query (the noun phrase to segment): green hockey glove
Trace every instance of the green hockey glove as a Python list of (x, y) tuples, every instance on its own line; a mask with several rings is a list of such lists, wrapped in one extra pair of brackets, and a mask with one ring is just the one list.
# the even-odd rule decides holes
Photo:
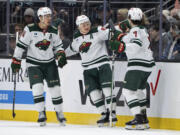
[(127, 34), (124, 33), (122, 33), (118, 35), (117, 38), (118, 41), (122, 41), (122, 38)]
[(131, 29), (131, 26), (127, 18), (126, 20), (125, 20), (119, 24), (119, 26), (122, 31), (123, 32), (127, 32), (128, 29)]
[(123, 52), (125, 49), (125, 43), (122, 41), (115, 41), (117, 40), (113, 41), (111, 40), (110, 39), (109, 44), (112, 50), (117, 51), (119, 53)]
[(21, 67), (21, 60), (19, 60), (13, 57), (12, 59), (11, 68), (13, 73), (15, 73), (19, 72), (19, 71)]
[(121, 33), (122, 35), (122, 32), (117, 30), (114, 32), (113, 38), (112, 36), (111, 40), (116, 40)]
[(58, 51), (56, 55), (58, 57), (56, 57), (58, 61), (58, 66), (61, 68), (68, 63), (67, 62), (67, 61), (65, 53), (63, 50), (59, 50), (61, 51)]

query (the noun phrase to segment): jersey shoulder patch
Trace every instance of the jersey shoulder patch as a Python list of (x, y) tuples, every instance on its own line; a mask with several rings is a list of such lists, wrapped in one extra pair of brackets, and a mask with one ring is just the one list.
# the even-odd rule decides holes
[(26, 25), (29, 27), (33, 27), (35, 24), (33, 23), (31, 24)]

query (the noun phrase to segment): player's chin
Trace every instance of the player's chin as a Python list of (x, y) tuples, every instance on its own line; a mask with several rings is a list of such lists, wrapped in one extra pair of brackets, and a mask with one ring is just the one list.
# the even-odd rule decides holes
[(84, 30), (84, 33), (87, 34), (90, 30), (91, 29), (88, 29)]

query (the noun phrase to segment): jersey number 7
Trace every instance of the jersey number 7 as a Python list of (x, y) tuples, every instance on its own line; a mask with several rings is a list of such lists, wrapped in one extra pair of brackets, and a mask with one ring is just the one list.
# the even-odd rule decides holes
[(137, 36), (137, 31), (134, 31), (133, 33), (135, 36), (136, 38)]

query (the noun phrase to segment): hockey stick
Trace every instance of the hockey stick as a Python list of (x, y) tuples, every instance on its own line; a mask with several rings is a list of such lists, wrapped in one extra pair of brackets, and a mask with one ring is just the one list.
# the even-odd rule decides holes
[(15, 102), (16, 88), (16, 73), (12, 75), (14, 75), (14, 86), (13, 97), (13, 101), (12, 114), (12, 115), (14, 119), (16, 115), (15, 112)]
[(88, 8), (88, 0), (84, 0), (81, 8), (81, 14), (84, 15), (88, 15), (88, 10), (87, 12)]
[[(16, 89), (16, 73), (12, 74), (14, 75), (14, 81), (13, 79), (14, 83), (14, 87), (13, 96), (13, 101), (12, 114), (12, 115), (14, 119), (16, 115), (15, 110), (15, 103)], [(18, 40), (19, 35), (18, 31), (17, 33), (16, 31), (16, 45)]]
[[(109, 112), (110, 110), (110, 116), (109, 114), (110, 118), (109, 116), (110, 123), (110, 127), (114, 126), (112, 124), (112, 104), (113, 96), (114, 82), (114, 70), (115, 58), (116, 56), (114, 50), (112, 52), (112, 76), (111, 91), (111, 97), (110, 104), (110, 108)], [(108, 21), (108, 22), (112, 33), (110, 34), (113, 35), (111, 34), (115, 32), (115, 28), (113, 23), (111, 19)]]

